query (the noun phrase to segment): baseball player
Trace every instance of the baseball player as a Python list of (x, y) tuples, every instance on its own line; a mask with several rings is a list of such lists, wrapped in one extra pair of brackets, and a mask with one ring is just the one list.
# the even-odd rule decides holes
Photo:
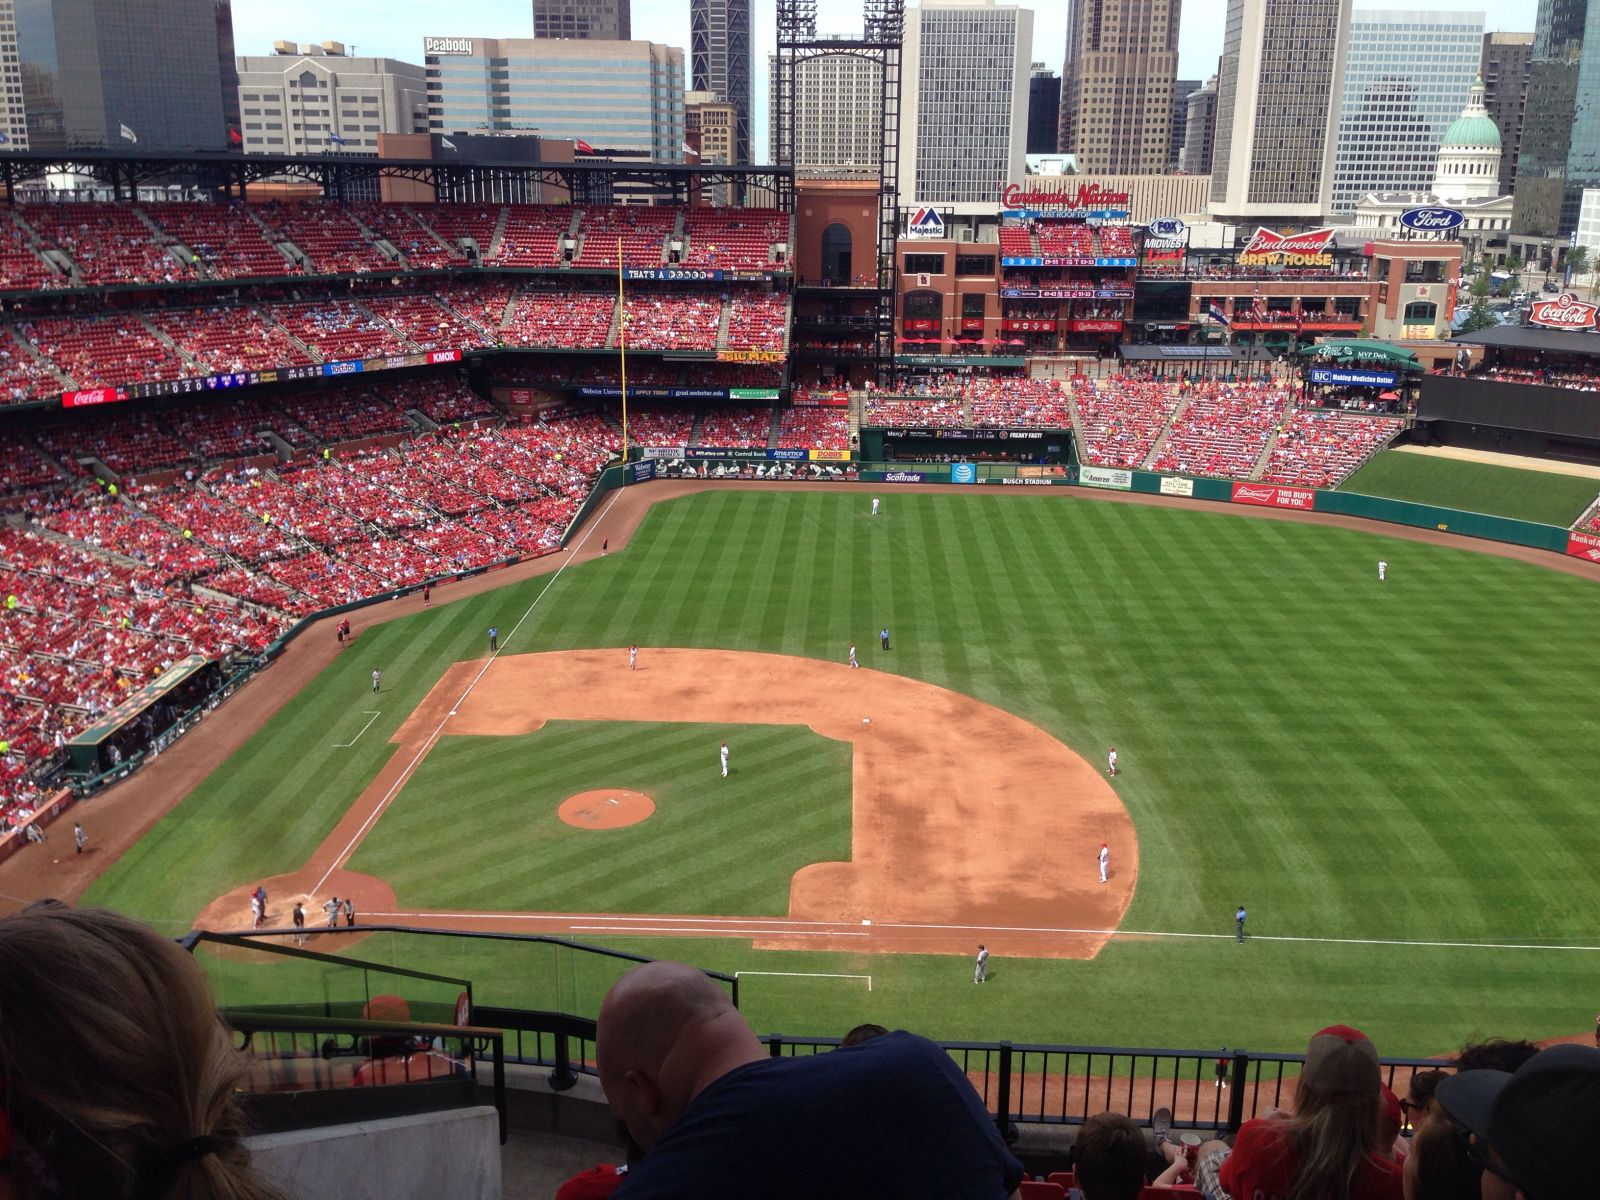
[(322, 905), (327, 918), (327, 929), (337, 929), (338, 918), (341, 911), (341, 905), (339, 900), (335, 895)]
[(1378, 577), (1381, 582), (1385, 581), (1388, 563), (1384, 560), (1379, 560), (1377, 565), (1378, 569)]
[(259, 892), (255, 892), (251, 895), (252, 929), (258, 929), (262, 928), (264, 913), (263, 906)]
[(879, 514), (880, 499), (876, 496), (872, 498), (871, 511), (871, 515), (875, 517)]
[(302, 902), (297, 901), (293, 910), (292, 917), (295, 933), (292, 940), (297, 944), (304, 945), (306, 941), (305, 926), (305, 913)]
[(880, 632), (880, 641), (883, 652), (890, 650), (890, 637), (888, 627), (883, 627)]
[(630, 670), (637, 670), (637, 664), (638, 648), (636, 644), (631, 644), (628, 651), (629, 663)]
[(73, 834), (76, 845), (76, 852), (79, 856), (84, 853), (86, 844), (86, 835), (82, 828), (80, 823), (74, 822)]
[(1109, 853), (1108, 844), (1103, 843), (1100, 849), (1098, 857), (1099, 875), (1100, 883), (1105, 884), (1108, 880)]
[(374, 669), (371, 676), (372, 686), (372, 691), (377, 694), (380, 690), (382, 674), (380, 669)]
[(850, 669), (858, 669), (859, 665), (857, 657), (857, 649), (855, 644), (851, 643), (849, 647), (848, 656), (848, 665)]
[(423, 590), (423, 596), (424, 606), (427, 607), (431, 605), (431, 583), (425, 583)]
[(498, 632), (497, 626), (490, 626), (488, 632), (488, 637), (491, 653), (497, 652)]
[(1108, 750), (1108, 776), (1114, 776), (1117, 774), (1117, 752), (1114, 745)]
[(353, 898), (346, 897), (343, 903), (343, 913), (345, 917), (347, 927), (353, 927), (356, 922), (356, 913)]
[(987, 977), (987, 966), (989, 958), (989, 953), (984, 944), (980, 944), (975, 961), (974, 982), (979, 983), (985, 982)]
[(1242, 944), (1245, 939), (1245, 925), (1247, 917), (1247, 912), (1242, 902), (1238, 907), (1235, 914), (1236, 926), (1236, 940), (1238, 944)]
[(727, 777), (729, 773), (729, 749), (728, 745), (725, 741), (721, 743), (719, 753), (722, 777)]

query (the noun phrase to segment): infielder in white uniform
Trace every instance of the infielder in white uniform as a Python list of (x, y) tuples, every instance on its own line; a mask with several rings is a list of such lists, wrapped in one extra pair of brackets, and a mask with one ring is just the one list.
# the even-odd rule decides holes
[(727, 743), (723, 742), (720, 747), (720, 755), (721, 773), (722, 777), (727, 777), (729, 773), (728, 763), (729, 761), (729, 749)]
[(851, 643), (849, 647), (848, 658), (848, 664), (851, 669), (859, 669), (859, 664), (857, 658), (857, 651), (855, 643)]
[(1386, 580), (1387, 562), (1383, 560), (1378, 560), (1378, 577), (1381, 582)]
[(1106, 883), (1108, 879), (1109, 854), (1108, 845), (1103, 843), (1100, 849), (1098, 858), (1099, 872), (1099, 879), (1102, 884)]
[(875, 517), (879, 512), (880, 501), (878, 497), (873, 497), (871, 511), (871, 515)]
[(1108, 774), (1114, 777), (1117, 773), (1117, 753), (1116, 749), (1113, 745), (1109, 750), (1108, 755)]
[(629, 646), (629, 667), (633, 670), (637, 669), (638, 646), (635, 644)]

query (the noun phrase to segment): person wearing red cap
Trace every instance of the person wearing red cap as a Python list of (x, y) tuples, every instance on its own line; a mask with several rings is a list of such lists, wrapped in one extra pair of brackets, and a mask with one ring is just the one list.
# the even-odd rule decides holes
[(1380, 1155), (1379, 1137), (1381, 1072), (1375, 1047), (1363, 1033), (1348, 1026), (1335, 1025), (1313, 1035), (1296, 1089), (1296, 1114), (1290, 1119), (1248, 1120), (1239, 1130), (1234, 1147), (1218, 1171), (1218, 1182), (1235, 1200), (1403, 1200), (1402, 1168)]

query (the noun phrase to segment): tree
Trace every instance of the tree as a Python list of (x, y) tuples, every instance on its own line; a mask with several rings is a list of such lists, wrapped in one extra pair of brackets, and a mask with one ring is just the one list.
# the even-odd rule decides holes
[[(1573, 286), (1577, 285), (1579, 279), (1584, 275), (1590, 273), (1593, 265), (1590, 260), (1590, 250), (1587, 245), (1579, 244), (1568, 249), (1565, 258), (1565, 264), (1570, 272), (1570, 276)], [(1593, 297), (1594, 285), (1591, 276), (1591, 298)]]
[(1469, 333), (1495, 326), (1497, 321), (1489, 306), (1490, 283), (1488, 270), (1481, 265), (1470, 287), (1469, 310), (1461, 325), (1460, 332)]

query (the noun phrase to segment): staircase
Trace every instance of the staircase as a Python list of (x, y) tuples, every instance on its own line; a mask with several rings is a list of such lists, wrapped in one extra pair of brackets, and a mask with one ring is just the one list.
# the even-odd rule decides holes
[(697, 410), (695, 419), (688, 437), (687, 445), (702, 445), (701, 434), (706, 414), (704, 410)]
[(1155, 462), (1164, 449), (1178, 420), (1184, 413), (1189, 404), (1189, 397), (1182, 397), (1153, 444), (1150, 452), (1140, 464), (1140, 469), (1151, 469), (1151, 464)]
[(489, 247), (486, 252), (480, 247), (481, 262), (486, 263), (493, 260), (500, 251), (509, 217), (509, 207), (502, 205), (499, 210), (499, 214)]
[(605, 344), (605, 349), (617, 349), (620, 344), (619, 339), (622, 327), (623, 311), (623, 304), (619, 302), (613, 306), (613, 316), (609, 327)]
[(774, 403), (770, 415), (770, 425), (766, 444), (769, 449), (778, 447), (781, 425), (781, 411), (778, 405)]
[(1264, 472), (1274, 450), (1280, 441), (1287, 424), (1289, 410), (1292, 406), (1293, 398), (1292, 392), (1285, 399), (1279, 409), (1277, 421), (1261, 453), (1255, 461), (1247, 477), (1251, 481), (1259, 480)]
[(426, 221), (421, 213), (406, 205), (406, 210), (422, 229), (440, 246), (448, 251), (460, 252), (460, 248), (458, 244), (453, 245), (445, 239)]
[(392, 322), (380, 317), (358, 301), (353, 301), (352, 306), (368, 319), (393, 332), (410, 350), (415, 351), (420, 349), (407, 335), (407, 334)]
[(721, 306), (716, 343), (716, 349), (721, 350), (728, 349), (726, 342), (730, 321), (733, 302), (731, 299)]
[(509, 296), (502, 314), (495, 328), (496, 332), (505, 330), (510, 324), (520, 293), (518, 289), (513, 289)]
[(211, 369), (181, 347), (168, 335), (155, 326), (146, 314), (137, 314), (138, 323), (160, 343), (170, 349), (181, 359), (203, 374), (209, 374)]
[(260, 228), (267, 241), (274, 246), (287, 263), (294, 264), (304, 263), (310, 269), (315, 267), (306, 253), (280, 233), (268, 226), (259, 213), (250, 205), (245, 204), (240, 206), (246, 217)]
[(18, 330), (12, 330), (12, 340), (23, 349), (23, 351), (46, 369), (67, 390), (77, 385), (68, 377), (30, 341)]

